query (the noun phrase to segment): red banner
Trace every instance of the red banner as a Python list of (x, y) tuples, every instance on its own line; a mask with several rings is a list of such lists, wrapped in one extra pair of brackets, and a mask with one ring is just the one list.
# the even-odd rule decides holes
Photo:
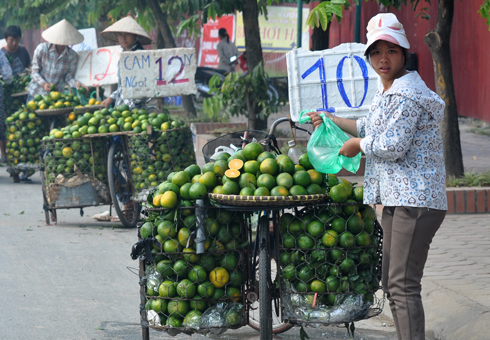
[(227, 15), (217, 19), (208, 21), (202, 28), (201, 43), (201, 47), (199, 55), (198, 64), (200, 66), (205, 66), (213, 68), (217, 68), (219, 63), (219, 59), (217, 51), (217, 46), (220, 41), (218, 37), (218, 30), (221, 28), (225, 28), (229, 36), (231, 41), (235, 42), (235, 17), (232, 15)]

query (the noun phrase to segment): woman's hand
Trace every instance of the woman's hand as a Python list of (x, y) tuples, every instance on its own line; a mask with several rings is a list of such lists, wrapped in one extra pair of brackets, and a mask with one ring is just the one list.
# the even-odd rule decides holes
[(43, 89), (48, 92), (50, 92), (51, 88), (51, 85), (53, 85), (47, 82), (46, 81), (43, 85)]
[(327, 112), (319, 111), (313, 111), (315, 112), (311, 112), (307, 113), (311, 120), (315, 128), (315, 129), (323, 123), (322, 117), (318, 116), (322, 113), (324, 113), (327, 118), (331, 119), (334, 117), (331, 113)]
[(105, 108), (109, 108), (107, 107), (115, 101), (113, 99), (109, 97), (110, 98), (108, 98), (101, 102), (101, 105), (105, 106)]
[(347, 141), (344, 144), (340, 149), (339, 151), (339, 155), (342, 155), (350, 158), (356, 156), (358, 153), (362, 151), (360, 146), (360, 142), (362, 138), (352, 138)]
[(78, 80), (78, 85), (77, 89), (79, 89), (81, 87), (85, 88), (87, 92), (86, 93), (90, 92), (89, 91), (89, 88), (80, 82)]

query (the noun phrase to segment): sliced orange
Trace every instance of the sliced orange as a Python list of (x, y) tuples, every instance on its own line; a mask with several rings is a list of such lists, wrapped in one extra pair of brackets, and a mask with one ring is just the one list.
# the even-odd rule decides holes
[[(229, 169), (224, 172), (225, 176), (232, 179), (237, 178), (240, 176), (240, 171), (239, 171), (235, 169)], [(243, 166), (243, 162), (241, 160), (242, 164)]]
[(239, 170), (243, 167), (244, 163), (241, 159), (236, 159), (238, 158), (231, 160), (228, 164), (229, 168), (235, 170)]

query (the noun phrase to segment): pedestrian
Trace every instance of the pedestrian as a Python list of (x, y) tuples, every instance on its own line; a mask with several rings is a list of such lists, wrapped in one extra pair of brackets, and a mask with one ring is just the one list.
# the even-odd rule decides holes
[[(5, 132), (6, 132), (5, 117), (4, 101), (3, 88), (4, 87), (0, 86), (0, 153), (0, 163), (7, 163), (6, 139)], [(3, 77), (3, 79), (7, 84), (11, 84), (13, 79), (13, 75), (11, 67), (9, 62), (4, 52), (0, 50), (0, 72)]]
[(4, 33), (4, 37), (6, 41), (7, 45), (4, 47), (2, 49), (6, 56), (12, 58), (12, 62), (11, 66), (14, 75), (24, 72), (26, 68), (30, 67), (31, 61), (30, 55), (25, 47), (20, 44), (19, 46), (22, 35), (21, 29), (17, 26), (12, 25), (7, 28)]
[(42, 37), (48, 42), (39, 44), (35, 49), (32, 62), (31, 83), (27, 86), (28, 95), (27, 102), (31, 101), (36, 94), (47, 95), (51, 90), (53, 84), (58, 92), (63, 92), (66, 84), (77, 89), (81, 86), (85, 88), (88, 93), (88, 87), (84, 85), (75, 79), (75, 75), (78, 61), (78, 55), (70, 46), (80, 43), (85, 39), (72, 24), (64, 19), (43, 32)]
[(238, 57), (238, 52), (237, 48), (233, 42), (231, 41), (229, 36), (225, 28), (220, 28), (218, 32), (218, 36), (220, 41), (217, 46), (217, 50), (219, 58), (219, 62), (218, 69), (227, 72), (235, 72), (235, 64), (230, 62), (230, 58), (234, 56)]
[[(439, 96), (428, 88), (417, 72), (406, 70), (407, 52), (410, 46), (403, 27), (394, 14), (385, 13), (374, 16), (368, 23), (365, 56), (381, 80), (367, 116), (356, 121), (338, 117), (326, 112), (327, 116), (344, 131), (354, 136), (345, 143), (339, 151), (340, 155), (352, 157), (362, 151), (366, 156), (363, 204), (383, 204), (381, 225), (383, 230), (382, 269), (382, 286), (387, 295), (399, 340), (425, 340), (425, 319), (421, 296), (421, 280), (431, 242), (445, 217), (447, 208), (443, 146), (439, 124), (443, 118), (445, 104)], [(315, 126), (321, 125), (321, 119), (316, 112), (309, 114)]]
[[(131, 51), (144, 50), (143, 45), (149, 45), (152, 41), (148, 34), (145, 31), (132, 17), (128, 16), (118, 21), (100, 33), (106, 39), (119, 42), (119, 43), (125, 52)], [(123, 97), (119, 64), (118, 65), (118, 85), (117, 90), (112, 93), (108, 98), (101, 102), (106, 108), (113, 103), (116, 106), (123, 104), (128, 105), (130, 110), (136, 108), (140, 108), (143, 104), (141, 100), (126, 99)]]

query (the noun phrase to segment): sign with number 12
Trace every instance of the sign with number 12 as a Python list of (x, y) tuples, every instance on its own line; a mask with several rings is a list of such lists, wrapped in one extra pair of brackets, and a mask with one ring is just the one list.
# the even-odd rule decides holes
[(121, 83), (124, 98), (137, 98), (166, 97), (193, 94), (197, 92), (194, 80), (197, 64), (196, 52), (194, 48), (174, 48), (176, 49), (145, 50), (121, 53), (120, 61)]
[(346, 43), (331, 49), (312, 52), (301, 49), (295, 49), (287, 53), (289, 93), (290, 112), (293, 120), (298, 121), (300, 112), (304, 110), (310, 110), (327, 111), (346, 118), (357, 118), (367, 114), (377, 89), (378, 77), (370, 65), (365, 61), (364, 54), (365, 45), (354, 43)]

